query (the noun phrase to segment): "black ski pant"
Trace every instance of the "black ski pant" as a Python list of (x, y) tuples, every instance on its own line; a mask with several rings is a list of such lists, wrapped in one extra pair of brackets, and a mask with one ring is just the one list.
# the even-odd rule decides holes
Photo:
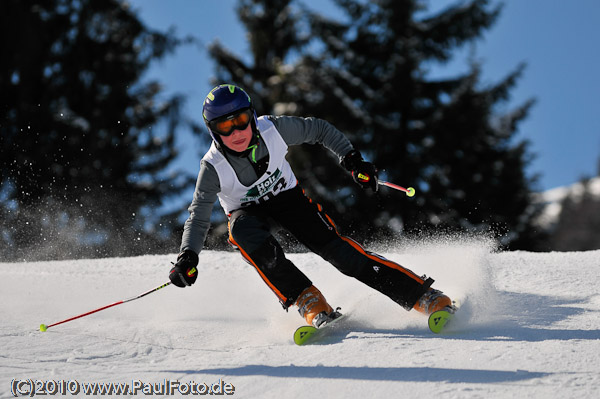
[(286, 309), (295, 302), (301, 292), (312, 285), (311, 280), (294, 265), (285, 255), (280, 245), (271, 233), (282, 227), (296, 237), (298, 241), (330, 263), (344, 274), (355, 278), (387, 296), (409, 311), (434, 281), (430, 279), (425, 280), (407, 269), (374, 253), (367, 251), (352, 239), (339, 235), (333, 220), (323, 211), (322, 206), (305, 197), (302, 188), (298, 187), (285, 191), (261, 204), (253, 205), (233, 211), (229, 216), (229, 241), (239, 249), (246, 260), (255, 267), (261, 277), (276, 295)]

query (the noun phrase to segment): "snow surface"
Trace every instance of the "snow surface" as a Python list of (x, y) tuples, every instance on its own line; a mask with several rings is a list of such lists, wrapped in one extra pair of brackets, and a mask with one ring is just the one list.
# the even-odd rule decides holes
[(318, 344), (300, 347), (293, 344), (292, 333), (303, 322), (296, 311), (285, 312), (255, 272), (236, 252), (202, 252), (199, 282), (191, 288), (168, 287), (147, 296), (40, 332), (37, 328), (140, 294), (167, 281), (167, 272), (176, 255), (28, 263), (1, 263), (0, 397), (9, 398), (13, 379), (66, 380), (158, 384), (167, 380), (210, 385), (221, 380), (236, 387), (233, 397), (250, 398), (585, 398), (600, 397), (600, 305), (599, 282), (600, 251), (561, 253), (495, 252), (492, 244), (481, 239), (438, 239), (389, 249), (382, 254), (419, 273), (425, 273), (437, 279), (434, 285), (463, 303), (450, 330), (443, 336), (429, 333), (424, 315), (406, 311), (378, 293), (345, 276), (313, 254), (292, 254), (288, 257), (308, 275), (333, 305), (342, 307), (347, 316)]

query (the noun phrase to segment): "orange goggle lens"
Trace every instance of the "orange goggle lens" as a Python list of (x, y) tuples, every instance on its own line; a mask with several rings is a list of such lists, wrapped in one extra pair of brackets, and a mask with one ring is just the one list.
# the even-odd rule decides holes
[(245, 129), (248, 125), (250, 121), (251, 117), (251, 111), (248, 109), (239, 113), (228, 116), (224, 119), (213, 121), (210, 122), (211, 129), (220, 135), (224, 136), (228, 136), (232, 134), (233, 130), (237, 129), (241, 130)]

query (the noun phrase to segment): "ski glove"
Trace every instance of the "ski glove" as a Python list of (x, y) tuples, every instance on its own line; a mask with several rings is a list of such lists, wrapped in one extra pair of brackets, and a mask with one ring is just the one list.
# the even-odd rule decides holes
[(196, 281), (198, 273), (197, 271), (197, 267), (199, 259), (198, 255), (194, 252), (190, 250), (185, 250), (179, 254), (177, 260), (170, 272), (169, 277), (172, 283), (177, 286), (183, 288), (187, 286), (191, 286)]
[(377, 170), (373, 164), (363, 160), (362, 155), (356, 150), (352, 150), (342, 158), (341, 165), (350, 172), (355, 182), (359, 184), (364, 189), (370, 188), (376, 192), (378, 188), (378, 179)]

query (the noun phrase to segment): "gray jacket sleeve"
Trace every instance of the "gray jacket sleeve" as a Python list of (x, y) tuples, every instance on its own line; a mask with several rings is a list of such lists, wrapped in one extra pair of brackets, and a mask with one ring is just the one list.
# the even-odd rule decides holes
[(213, 166), (206, 162), (202, 161), (192, 201), (188, 209), (190, 215), (184, 224), (184, 228), (180, 251), (189, 249), (199, 254), (203, 246), (210, 226), (210, 222), (212, 211), (214, 204), (217, 199), (217, 193), (220, 192), (220, 184), (218, 176)]
[(317, 143), (321, 144), (337, 155), (340, 160), (353, 149), (351, 142), (347, 139), (345, 135), (328, 122), (324, 120), (316, 118), (305, 118), (290, 116), (268, 116), (268, 119), (272, 121), (288, 146), (306, 143), (313, 144)]

